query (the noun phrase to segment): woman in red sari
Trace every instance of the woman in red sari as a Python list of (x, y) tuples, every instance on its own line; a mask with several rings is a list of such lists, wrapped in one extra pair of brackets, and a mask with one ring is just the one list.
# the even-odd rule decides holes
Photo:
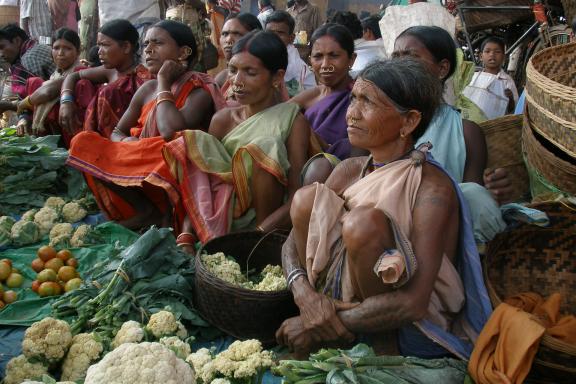
[[(60, 108), (60, 122), (62, 127), (71, 131), (81, 129), (98, 132), (103, 136), (109, 138), (114, 128), (126, 110), (137, 89), (146, 81), (152, 77), (146, 68), (140, 64), (138, 55), (139, 37), (138, 33), (134, 26), (127, 20), (119, 19), (108, 22), (101, 27), (98, 33), (99, 56), (102, 63), (101, 67), (85, 69), (67, 76), (63, 84), (61, 101), (65, 101)], [(84, 119), (78, 112), (78, 104), (83, 102), (75, 92), (75, 85), (80, 82), (87, 82), (99, 87), (96, 97), (91, 100)]]
[(177, 186), (162, 156), (162, 149), (165, 143), (178, 136), (181, 131), (188, 129), (206, 129), (215, 111), (223, 106), (224, 101), (216, 85), (208, 75), (189, 71), (190, 66), (196, 55), (195, 37), (189, 27), (176, 21), (165, 20), (156, 24), (147, 32), (144, 53), (146, 65), (151, 73), (158, 78), (145, 83), (135, 94), (127, 110), (108, 139), (94, 132), (86, 131), (79, 134), (72, 140), (68, 165), (83, 171), (100, 207), (110, 220), (114, 220), (129, 228), (136, 229), (154, 224), (166, 226), (170, 225), (171, 201), (175, 207), (179, 223), (182, 219)]

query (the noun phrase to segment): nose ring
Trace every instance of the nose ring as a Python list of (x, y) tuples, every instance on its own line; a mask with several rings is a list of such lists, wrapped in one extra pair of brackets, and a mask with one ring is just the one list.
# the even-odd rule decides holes
[(359, 120), (360, 119), (354, 118), (349, 118), (349, 123), (350, 121), (349, 125), (355, 125)]
[(240, 82), (234, 82), (232, 88), (233, 91), (242, 91), (245, 87), (244, 83)]
[(324, 68), (321, 68), (320, 71), (322, 73), (331, 73), (335, 72), (335, 67), (332, 65), (329, 66)]

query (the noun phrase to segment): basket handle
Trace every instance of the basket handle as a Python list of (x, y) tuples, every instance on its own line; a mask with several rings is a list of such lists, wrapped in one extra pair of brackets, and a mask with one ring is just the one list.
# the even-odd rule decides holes
[(251, 257), (256, 249), (261, 243), (262, 241), (266, 239), (269, 235), (278, 231), (278, 229), (274, 229), (270, 231), (265, 233), (261, 238), (254, 246), (248, 256), (246, 260), (246, 277), (248, 280), (249, 262), (251, 258)]

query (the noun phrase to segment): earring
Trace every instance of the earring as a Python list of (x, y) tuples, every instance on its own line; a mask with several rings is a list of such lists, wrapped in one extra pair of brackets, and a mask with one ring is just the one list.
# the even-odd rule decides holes
[(406, 136), (404, 132), (400, 132), (400, 136), (403, 140)]

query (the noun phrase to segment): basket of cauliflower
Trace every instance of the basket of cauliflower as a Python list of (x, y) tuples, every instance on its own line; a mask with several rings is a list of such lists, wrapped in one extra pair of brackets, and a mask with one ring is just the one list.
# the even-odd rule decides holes
[[(297, 315), (298, 311), (291, 293), (287, 288), (281, 268), (281, 248), (287, 236), (277, 233), (264, 234), (256, 231), (229, 234), (209, 241), (199, 251), (195, 260), (196, 273), (195, 284), (195, 302), (199, 311), (207, 321), (228, 334), (241, 339), (258, 339), (265, 345), (275, 344), (275, 332), (285, 319)], [(248, 277), (248, 271), (260, 277), (256, 283)], [(225, 255), (233, 255), (233, 260)]]

